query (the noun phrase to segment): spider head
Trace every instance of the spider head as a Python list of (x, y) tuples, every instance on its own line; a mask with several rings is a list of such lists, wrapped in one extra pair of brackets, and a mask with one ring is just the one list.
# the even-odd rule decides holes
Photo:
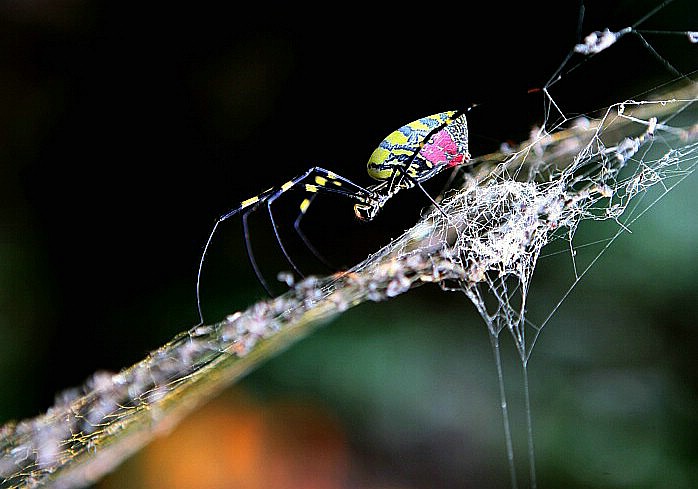
[(400, 189), (399, 187), (391, 188), (390, 186), (391, 182), (385, 181), (384, 182), (368, 188), (374, 194), (370, 197), (364, 197), (359, 203), (355, 204), (354, 209), (357, 219), (364, 221), (372, 221), (378, 213), (389, 199), (393, 197)]
[(366, 221), (372, 221), (378, 213), (389, 199), (393, 196), (395, 192), (389, 192), (385, 194), (378, 193), (374, 194), (374, 197), (367, 199), (359, 203), (355, 204), (354, 209), (356, 215), (359, 220)]
[(359, 203), (355, 204), (354, 209), (357, 218), (362, 221), (371, 221), (377, 214), (382, 206), (378, 201), (369, 201), (366, 203)]

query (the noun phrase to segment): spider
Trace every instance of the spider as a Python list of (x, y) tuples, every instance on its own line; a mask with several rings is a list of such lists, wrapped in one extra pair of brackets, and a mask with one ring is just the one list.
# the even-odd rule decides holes
[(403, 126), (388, 135), (373, 152), (367, 164), (367, 173), (379, 183), (363, 187), (333, 172), (320, 167), (313, 167), (278, 187), (274, 187), (243, 201), (236, 207), (217, 219), (205, 244), (199, 265), (196, 288), (199, 313), (201, 317), (200, 294), (200, 279), (206, 254), (218, 226), (224, 221), (241, 212), (246, 247), (253, 270), (264, 288), (271, 295), (270, 289), (262, 275), (252, 253), (247, 222), (248, 216), (262, 205), (266, 205), (274, 233), (279, 246), (288, 262), (299, 275), (303, 275), (290, 257), (279, 235), (271, 205), (288, 190), (295, 189), (305, 191), (307, 195), (300, 204), (298, 217), (294, 223), (296, 231), (314, 254), (318, 255), (298, 226), (318, 192), (329, 192), (345, 196), (355, 201), (354, 210), (357, 218), (363, 221), (371, 221), (389, 200), (401, 190), (417, 186), (433, 204), (438, 206), (421, 184), (446, 169), (466, 164), (471, 160), (468, 150), (468, 132), (465, 111), (446, 111), (418, 119)]

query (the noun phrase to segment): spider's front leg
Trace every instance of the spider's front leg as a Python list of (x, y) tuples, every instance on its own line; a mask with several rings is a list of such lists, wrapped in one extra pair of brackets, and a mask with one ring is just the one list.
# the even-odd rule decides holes
[(263, 277), (260, 269), (253, 255), (248, 224), (248, 216), (259, 208), (262, 204), (266, 205), (276, 240), (285, 258), (296, 273), (303, 276), (285, 248), (278, 231), (272, 208), (272, 204), (285, 193), (290, 190), (304, 190), (309, 196), (300, 203), (300, 213), (294, 224), (295, 228), (304, 242), (315, 255), (319, 255), (299, 228), (301, 218), (305, 214), (318, 193), (327, 192), (341, 195), (352, 199), (358, 202), (369, 202), (375, 197), (373, 192), (354, 183), (350, 180), (335, 173), (320, 167), (312, 167), (300, 175), (278, 187), (271, 188), (258, 195), (242, 201), (239, 205), (222, 216), (215, 222), (204, 247), (199, 265), (196, 287), (197, 303), (200, 319), (203, 323), (201, 307), (200, 288), (203, 265), (213, 237), (221, 223), (242, 212), (242, 221), (245, 244), (249, 260), (257, 278), (269, 295), (273, 295), (267, 282)]
[(310, 194), (301, 203), (299, 207), (300, 212), (294, 223), (294, 227), (304, 243), (317, 258), (324, 263), (328, 263), (320, 255), (305, 235), (300, 229), (300, 222), (318, 193), (325, 192), (339, 194), (359, 202), (365, 202), (373, 199), (373, 192), (356, 184), (350, 180), (335, 173), (320, 167), (312, 167), (304, 173), (284, 184), (272, 195), (267, 200), (267, 208), (277, 242), (284, 256), (293, 269), (300, 277), (305, 277), (287, 251), (280, 237), (271, 206), (284, 192), (295, 188), (299, 188)]

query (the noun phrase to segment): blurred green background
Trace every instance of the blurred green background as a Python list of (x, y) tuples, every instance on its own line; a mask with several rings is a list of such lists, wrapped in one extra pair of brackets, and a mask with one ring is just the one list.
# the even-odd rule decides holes
[[(541, 95), (523, 96), (528, 89), (543, 86), (577, 39), (578, 6), (486, 4), (474, 11), (433, 5), (384, 11), (341, 4), (324, 11), (293, 6), (247, 5), (244, 12), (227, 4), (137, 5), (93, 0), (61, 0), (0, 3), (0, 392), (0, 422), (33, 416), (50, 407), (57, 392), (82, 383), (96, 369), (120, 370), (197, 322), (194, 287), (200, 252), (215, 218), (241, 201), (316, 164), (368, 185), (364, 164), (378, 142), (396, 127), (429, 113), (481, 104), (469, 117), (472, 154), (483, 154), (507, 140), (521, 140), (542, 117)], [(509, 487), (495, 370), (486, 329), (465, 296), (426, 286), (394, 301), (358, 307), (255, 372), (212, 405), (226, 414), (199, 430), (233, 429), (239, 452), (219, 461), (187, 459), (181, 439), (162, 450), (178, 455), (174, 464), (189, 473), (167, 487), (264, 487), (263, 473), (290, 452), (308, 455), (293, 467), (332, 467), (313, 484), (279, 476), (275, 487), (428, 488)], [(694, 212), (698, 180), (694, 174), (656, 205), (605, 253), (541, 333), (529, 366), (539, 488), (689, 488), (698, 480), (696, 321), (698, 219)], [(659, 85), (673, 76), (632, 36), (609, 52), (584, 64), (556, 87), (555, 100), (571, 114), (589, 112)], [(353, 264), (409, 226), (427, 203), (417, 192), (398, 199), (371, 225), (356, 224), (349, 202), (328, 197), (312, 206), (303, 227), (321, 252), (339, 267)], [(239, 221), (231, 220), (216, 237), (202, 282), (204, 312), (212, 322), (265, 296), (247, 262)], [(541, 322), (573, 280), (570, 255), (542, 258), (530, 298), (531, 320)], [(520, 479), (526, 488), (525, 432), (521, 369), (508, 337), (503, 336), (506, 382), (509, 389)], [(582, 32), (628, 26), (656, 6), (657, 2), (588, 2)], [(147, 453), (130, 461), (103, 483), (103, 487), (150, 487), (175, 469)], [(253, 249), (269, 282), (284, 265), (262, 214), (251, 219)], [(647, 36), (653, 46), (684, 74), (696, 70), (696, 47), (677, 37)], [(677, 1), (647, 21), (645, 28), (695, 30), (698, 18), (690, 1)], [(589, 243), (614, 233), (614, 225), (586, 223), (574, 243)], [(286, 434), (241, 433), (242, 428), (286, 418)], [(250, 459), (256, 442), (275, 439), (278, 459)], [(328, 273), (299, 246), (293, 250), (305, 271)], [(280, 222), (291, 223), (297, 203), (292, 196), (278, 206)], [(228, 475), (222, 467), (241, 467), (241, 458), (249, 462), (249, 472)], [(186, 422), (207, 419), (207, 407)], [(220, 474), (215, 483), (203, 475), (209, 471)], [(437, 193), (443, 180), (428, 187)]]

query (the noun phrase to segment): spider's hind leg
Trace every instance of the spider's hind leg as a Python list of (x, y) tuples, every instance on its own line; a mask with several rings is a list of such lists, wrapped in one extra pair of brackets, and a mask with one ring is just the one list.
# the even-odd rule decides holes
[(408, 175), (406, 170), (402, 167), (398, 167), (398, 170), (401, 176), (406, 180), (413, 186), (417, 187), (427, 198), (432, 204), (444, 217), (449, 223), (451, 222), (450, 218), (435, 199), (434, 199), (424, 187), (420, 181)]

